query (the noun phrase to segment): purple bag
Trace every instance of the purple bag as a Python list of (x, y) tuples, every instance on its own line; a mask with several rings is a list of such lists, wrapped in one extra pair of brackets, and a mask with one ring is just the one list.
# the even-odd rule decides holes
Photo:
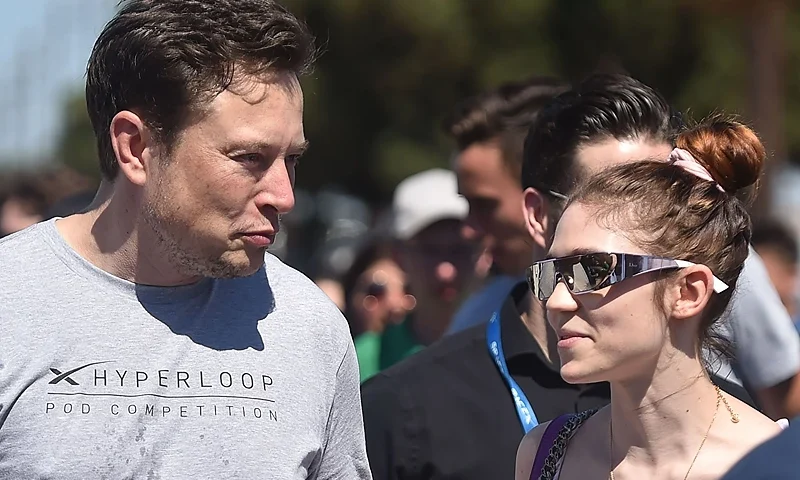
[(563, 426), (572, 415), (567, 414), (559, 416), (550, 422), (544, 432), (537, 450), (530, 478), (532, 480), (539, 480), (545, 464), (545, 460), (548, 456)]

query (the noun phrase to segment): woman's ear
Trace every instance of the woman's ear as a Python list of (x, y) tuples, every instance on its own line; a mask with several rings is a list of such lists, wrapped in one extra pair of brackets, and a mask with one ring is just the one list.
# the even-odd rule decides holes
[(670, 317), (678, 319), (687, 319), (700, 315), (708, 303), (713, 293), (714, 277), (709, 268), (703, 265), (694, 265), (684, 268), (680, 271), (673, 291), (675, 295), (671, 305)]

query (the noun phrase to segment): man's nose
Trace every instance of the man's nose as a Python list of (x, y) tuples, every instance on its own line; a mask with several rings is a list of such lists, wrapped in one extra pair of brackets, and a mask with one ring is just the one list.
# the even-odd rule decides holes
[(256, 206), (261, 210), (266, 207), (272, 207), (280, 214), (285, 214), (289, 212), (293, 209), (295, 204), (294, 185), (294, 168), (293, 164), (283, 161), (275, 161), (264, 174), (260, 181), (260, 191), (256, 198)]

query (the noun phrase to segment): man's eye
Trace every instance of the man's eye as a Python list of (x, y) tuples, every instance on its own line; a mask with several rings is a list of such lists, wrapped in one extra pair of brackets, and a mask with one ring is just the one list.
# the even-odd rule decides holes
[(295, 166), (299, 165), (300, 161), (301, 155), (297, 154), (299, 155), (289, 155), (286, 157), (286, 161), (293, 164)]
[(236, 161), (243, 163), (255, 164), (256, 163), (261, 163), (263, 159), (263, 155), (256, 153), (247, 154), (237, 155), (235, 158)]

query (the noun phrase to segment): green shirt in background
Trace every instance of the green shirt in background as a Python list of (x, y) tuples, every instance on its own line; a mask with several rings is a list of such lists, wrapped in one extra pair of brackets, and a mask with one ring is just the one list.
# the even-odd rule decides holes
[(380, 360), (381, 334), (374, 332), (365, 332), (354, 339), (354, 343), (356, 352), (360, 375), (360, 381), (363, 382), (380, 371)]
[(383, 333), (367, 332), (358, 336), (354, 341), (359, 366), (361, 383), (374, 375), (424, 348), (421, 344), (417, 342), (410, 328), (410, 318), (406, 318), (402, 323), (388, 326)]

